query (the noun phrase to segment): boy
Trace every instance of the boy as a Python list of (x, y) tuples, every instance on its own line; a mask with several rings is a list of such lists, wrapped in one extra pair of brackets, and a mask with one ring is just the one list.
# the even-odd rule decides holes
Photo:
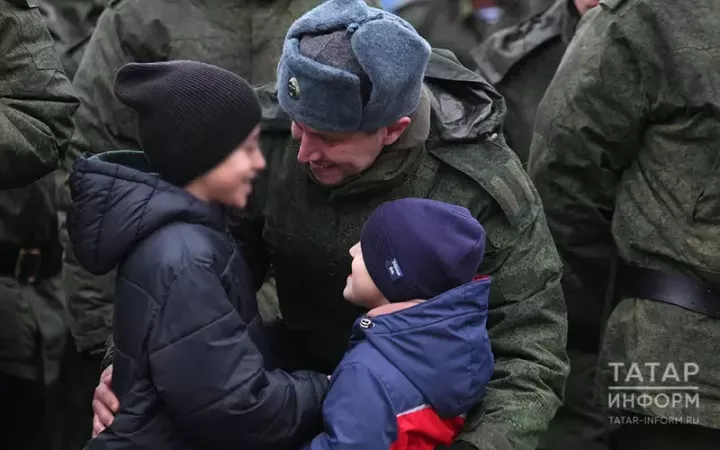
[(255, 176), (266, 164), (258, 146), (260, 105), (251, 87), (241, 77), (220, 68), (190, 61), (125, 65), (117, 75), (114, 95), (137, 112), (140, 141), (144, 152), (116, 151), (77, 161), (70, 180), (73, 202), (68, 215), (69, 232), (78, 261), (93, 274), (103, 274), (118, 266), (114, 315), (115, 356), (113, 386), (121, 406), (112, 424), (89, 443), (88, 450), (119, 450), (270, 449), (297, 448), (315, 429), (328, 382), (326, 375), (309, 372), (286, 373), (272, 368), (251, 280), (244, 258), (226, 229), (225, 207), (245, 207)]
[(332, 376), (331, 388), (323, 407), (325, 433), (318, 436), (305, 448), (314, 449), (394, 449), (432, 450), (441, 445), (449, 445), (460, 431), (467, 411), (481, 399), (486, 384), (492, 376), (494, 360), (487, 335), (486, 324), (490, 279), (475, 276), (484, 254), (485, 234), (482, 227), (467, 209), (432, 200), (418, 199), (403, 199), (383, 204), (372, 214), (363, 227), (360, 242), (351, 248), (352, 270), (343, 294), (347, 300), (371, 310), (355, 323), (348, 352)]

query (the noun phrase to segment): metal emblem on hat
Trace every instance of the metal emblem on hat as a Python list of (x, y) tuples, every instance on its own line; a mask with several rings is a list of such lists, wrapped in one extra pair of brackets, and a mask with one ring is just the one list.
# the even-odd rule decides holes
[(290, 96), (295, 99), (298, 99), (300, 95), (300, 89), (298, 81), (295, 77), (291, 77), (289, 80), (288, 85), (288, 91)]

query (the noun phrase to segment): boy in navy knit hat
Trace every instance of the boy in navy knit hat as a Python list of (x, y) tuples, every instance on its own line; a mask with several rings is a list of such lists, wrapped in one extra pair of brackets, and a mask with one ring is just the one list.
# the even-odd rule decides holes
[(329, 393), (323, 405), (325, 432), (314, 439), (306, 448), (312, 449), (394, 449), (432, 450), (441, 445), (450, 445), (462, 427), (465, 413), (480, 401), (493, 372), (494, 361), (486, 329), (490, 279), (476, 275), (484, 254), (486, 236), (483, 228), (467, 209), (437, 201), (422, 199), (403, 199), (383, 204), (372, 214), (363, 227), (360, 242), (349, 250), (353, 260), (344, 295), (347, 300), (371, 310), (356, 321), (348, 352), (333, 374)]

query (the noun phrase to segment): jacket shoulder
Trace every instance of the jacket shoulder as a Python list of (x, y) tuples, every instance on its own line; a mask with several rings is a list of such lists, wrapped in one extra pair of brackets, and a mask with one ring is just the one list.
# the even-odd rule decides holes
[(526, 19), (513, 26), (502, 29), (494, 33), (474, 49), (471, 53), (478, 66), (477, 71), (492, 84), (495, 85), (503, 79), (514, 65), (540, 51), (548, 43), (562, 38), (564, 21), (567, 14), (567, 0), (557, 0), (551, 7), (544, 11)]
[[(391, 408), (396, 415), (422, 405), (425, 400), (420, 392), (398, 368), (373, 346), (368, 342), (362, 342), (348, 352), (336, 369), (335, 373), (342, 375), (343, 370), (349, 369), (361, 373), (366, 377), (373, 377), (382, 384), (389, 398)], [(346, 395), (358, 395), (351, 392)]]
[(456, 143), (442, 142), (434, 148), (429, 148), (431, 155), (440, 162), (439, 170), (448, 170), (451, 175), (438, 177), (433, 191), (438, 200), (456, 203), (467, 207), (481, 222), (492, 219), (487, 216), (490, 204), (494, 203), (498, 205), (502, 214), (504, 224), (511, 232), (488, 237), (495, 246), (502, 246), (532, 223), (541, 211), (541, 203), (533, 186), (519, 159), (504, 142), (502, 137), (496, 133), (482, 141), (466, 143)]

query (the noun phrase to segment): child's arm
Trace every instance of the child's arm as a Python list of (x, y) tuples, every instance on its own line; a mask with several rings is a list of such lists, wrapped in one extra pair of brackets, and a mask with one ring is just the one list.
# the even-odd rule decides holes
[(177, 276), (155, 321), (155, 329), (151, 332), (148, 343), (152, 379), (160, 395), (170, 410), (179, 430), (202, 446), (230, 448), (271, 448), (295, 445), (298, 440), (306, 439), (319, 423), (322, 403), (328, 384), (327, 375), (309, 372), (288, 373), (280, 370), (265, 371), (263, 358), (248, 332), (249, 328), (229, 301), (219, 279), (210, 268), (195, 264), (187, 267)]
[(311, 443), (305, 446), (304, 450), (347, 450), (390, 449), (397, 436), (397, 421), (389, 395), (383, 382), (379, 379), (366, 367), (358, 365), (348, 365), (332, 376), (331, 389), (323, 406), (323, 413), (325, 432), (315, 437)]

